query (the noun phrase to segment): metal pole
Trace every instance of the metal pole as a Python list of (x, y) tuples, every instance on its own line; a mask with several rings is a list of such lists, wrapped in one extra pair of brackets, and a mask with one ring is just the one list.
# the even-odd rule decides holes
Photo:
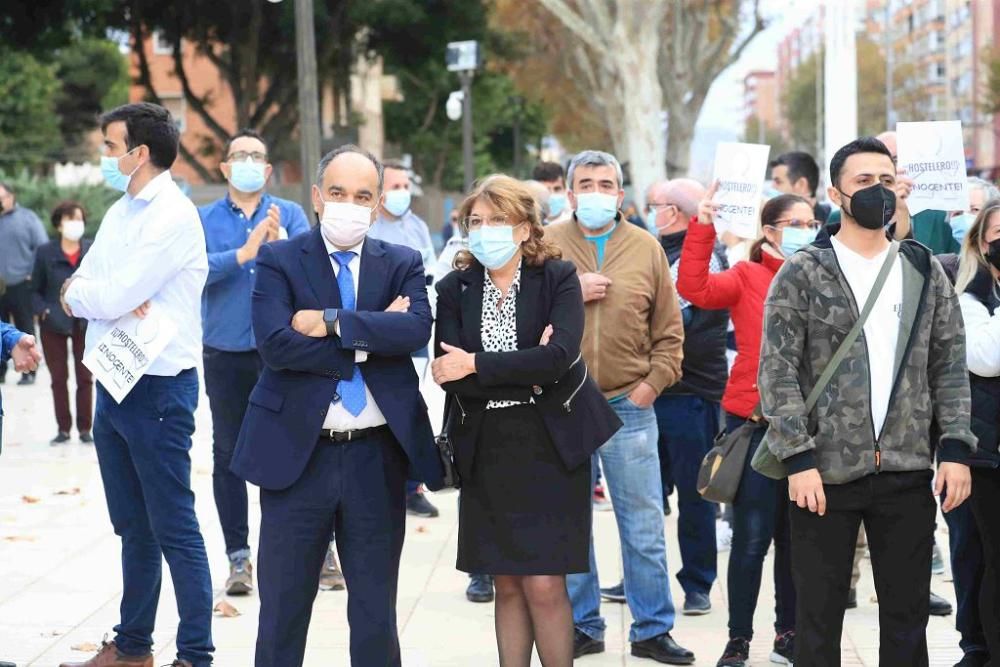
[(303, 196), (302, 204), (310, 211), (311, 207), (311, 195), (312, 175), (320, 160), (320, 128), (313, 0), (295, 0), (295, 14), (299, 100), (299, 123)]
[(893, 129), (894, 85), (894, 47), (892, 37), (891, 12), (891, 4), (890, 0), (886, 0), (885, 6), (884, 23), (885, 39), (886, 61), (886, 119), (885, 127), (888, 132)]
[(463, 147), (464, 181), (465, 192), (470, 192), (473, 186), (474, 178), (473, 147), (472, 91), (471, 86), (473, 75), (472, 71), (466, 70), (459, 72), (463, 94)]
[(514, 96), (512, 100), (514, 107), (513, 134), (513, 175), (517, 178), (522, 178), (521, 168), (522, 154), (521, 131), (521, 124), (524, 100), (519, 96)]

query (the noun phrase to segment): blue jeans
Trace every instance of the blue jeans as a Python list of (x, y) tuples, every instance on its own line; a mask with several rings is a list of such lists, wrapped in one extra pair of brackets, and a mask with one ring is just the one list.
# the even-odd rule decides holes
[[(753, 434), (738, 491), (733, 503), (733, 531), (728, 572), (729, 626), (730, 638), (742, 637), (750, 640), (753, 636), (753, 618), (760, 590), (764, 561), (773, 538), (775, 546), (774, 574), (775, 592), (775, 629), (778, 634), (795, 629), (795, 588), (792, 580), (787, 481), (778, 482), (756, 472), (751, 466), (752, 458), (767, 429), (758, 427)], [(743, 424), (745, 420), (728, 414), (726, 420), (727, 431), (731, 432)]]
[(195, 512), (191, 481), (190, 440), (195, 428), (194, 413), (198, 399), (198, 375), (192, 368), (174, 377), (144, 376), (119, 406), (98, 382), (94, 429), (95, 445), (110, 517), (116, 534), (122, 538), (123, 588), (120, 623), (114, 628), (117, 647), (124, 655), (143, 656), (150, 653), (161, 582), (161, 561), (165, 557), (171, 572), (180, 619), (177, 634), (178, 657), (200, 667), (212, 663), (212, 587), (205, 546)]
[[(676, 577), (686, 594), (698, 593), (708, 595), (717, 576), (717, 551), (715, 521), (716, 505), (703, 499), (697, 490), (697, 479), (700, 466), (705, 455), (712, 447), (719, 428), (719, 404), (694, 395), (667, 394), (659, 397), (654, 404), (659, 433), (658, 448), (661, 464), (661, 479), (663, 472), (663, 461), (669, 461), (669, 473), (678, 492), (678, 536), (682, 566)], [(665, 498), (668, 494), (667, 480), (663, 480)]]
[[(657, 447), (657, 426), (653, 408), (638, 408), (628, 398), (611, 404), (624, 425), (605, 445), (598, 450), (620, 535), (624, 570), (625, 596), (634, 620), (629, 637), (631, 642), (643, 641), (673, 630), (675, 616), (666, 557), (662, 494)], [(602, 640), (606, 625), (600, 614), (600, 592), (593, 541), (591, 536), (589, 573), (568, 575), (567, 580), (576, 628), (593, 639)]]

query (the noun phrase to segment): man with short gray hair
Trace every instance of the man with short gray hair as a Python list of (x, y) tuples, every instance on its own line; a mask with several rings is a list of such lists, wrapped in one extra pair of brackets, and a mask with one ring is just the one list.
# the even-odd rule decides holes
[(258, 582), (261, 606), (255, 665), (262, 667), (302, 665), (309, 623), (330, 535), (334, 529), (347, 586), (351, 664), (400, 667), (400, 654), (396, 618), (397, 579), (405, 529), (405, 483), (408, 476), (424, 480), (432, 490), (442, 487), (440, 460), (410, 354), (428, 344), (432, 324), (421, 255), (415, 250), (366, 237), (382, 199), (382, 164), (360, 148), (348, 145), (324, 157), (311, 200), (321, 223), (312, 232), (260, 248), (252, 306), (253, 328), (265, 369), (251, 395), (232, 465), (233, 472), (260, 487), (261, 526)]
[[(8, 321), (25, 333), (34, 334), (34, 329), (32, 273), (36, 249), (50, 240), (41, 221), (33, 211), (18, 205), (15, 191), (10, 184), (0, 183), (0, 321)], [(34, 384), (35, 371), (24, 372), (18, 384)], [(8, 364), (4, 362), (0, 367), (0, 385), (4, 382)]]
[[(598, 453), (607, 480), (620, 535), (624, 566), (624, 595), (634, 619), (630, 634), (631, 654), (673, 664), (693, 664), (694, 654), (678, 645), (671, 636), (675, 614), (670, 588), (663, 524), (663, 503), (657, 446), (657, 425), (653, 404), (659, 394), (680, 380), (684, 333), (677, 297), (666, 256), (654, 236), (626, 221), (621, 211), (624, 196), (622, 168), (613, 155), (598, 151), (585, 151), (576, 156), (569, 168), (569, 202), (575, 210), (572, 220), (547, 226), (545, 235), (577, 266), (585, 303), (585, 328), (581, 349), (590, 373), (625, 425)], [(600, 616), (600, 591), (592, 548), (590, 573), (570, 575), (567, 582), (574, 611), (576, 657), (604, 651), (605, 620)]]

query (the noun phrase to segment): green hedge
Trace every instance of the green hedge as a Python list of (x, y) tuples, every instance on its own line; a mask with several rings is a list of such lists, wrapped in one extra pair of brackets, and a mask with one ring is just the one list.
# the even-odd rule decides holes
[(51, 236), (56, 237), (50, 223), (50, 216), (52, 211), (60, 202), (69, 200), (79, 202), (86, 212), (87, 222), (85, 235), (91, 238), (95, 235), (106, 212), (122, 194), (102, 184), (96, 185), (80, 185), (68, 187), (58, 187), (52, 178), (44, 178), (25, 174), (11, 175), (0, 172), (0, 181), (8, 183), (14, 188), (18, 205), (33, 210), (42, 220)]

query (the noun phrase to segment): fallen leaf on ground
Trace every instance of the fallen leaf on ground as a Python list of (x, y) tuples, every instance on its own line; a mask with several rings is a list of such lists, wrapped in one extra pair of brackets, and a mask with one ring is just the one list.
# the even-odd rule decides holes
[(26, 495), (22, 495), (22, 502), (28, 504), (34, 504), (40, 502), (40, 499), (37, 497)]
[(84, 652), (95, 652), (99, 650), (101, 646), (91, 643), (84, 643), (77, 645), (71, 646), (71, 650), (75, 651)]
[(221, 601), (214, 607), (213, 611), (219, 616), (227, 618), (237, 617), (241, 615), (241, 612), (231, 604), (225, 601)]
[(81, 493), (81, 489), (78, 487), (73, 487), (75, 488), (60, 490), (55, 492), (54, 495), (60, 496), (73, 495), (78, 495)]
[(426, 526), (422, 525), (420, 525), (416, 528), (416, 532), (421, 533), (425, 533), (429, 532), (429, 530)]
[(36, 538), (32, 536), (12, 535), (14, 536), (6, 536), (2, 539), (6, 542), (35, 542)]
[(59, 631), (54, 630), (47, 632), (41, 633), (42, 638), (43, 637), (57, 637), (62, 635), (63, 633)]

